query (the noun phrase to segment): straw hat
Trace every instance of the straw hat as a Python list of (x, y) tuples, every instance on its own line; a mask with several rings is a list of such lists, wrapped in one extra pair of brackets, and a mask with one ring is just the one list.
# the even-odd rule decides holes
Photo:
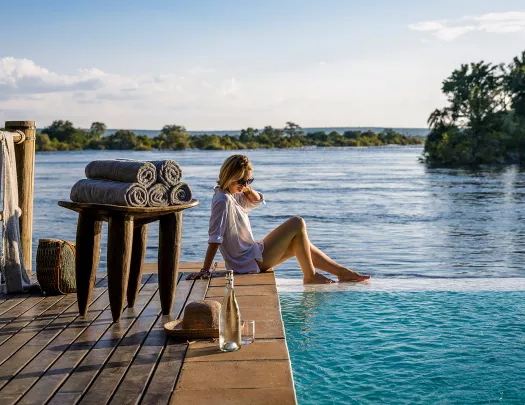
[(176, 337), (201, 338), (219, 338), (219, 316), (221, 308), (221, 304), (217, 301), (209, 300), (201, 300), (189, 303), (185, 308), (182, 320), (175, 320), (164, 324), (164, 329), (168, 335)]

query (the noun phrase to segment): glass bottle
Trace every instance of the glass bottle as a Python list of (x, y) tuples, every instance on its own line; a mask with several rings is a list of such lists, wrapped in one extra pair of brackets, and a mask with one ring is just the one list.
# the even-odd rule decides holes
[(235, 351), (241, 349), (241, 317), (239, 307), (235, 297), (233, 271), (228, 271), (226, 275), (226, 288), (219, 318), (219, 344), (220, 350), (227, 352)]

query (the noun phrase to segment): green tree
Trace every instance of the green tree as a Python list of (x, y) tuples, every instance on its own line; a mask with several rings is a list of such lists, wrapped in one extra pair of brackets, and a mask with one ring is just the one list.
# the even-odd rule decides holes
[(240, 135), (239, 140), (244, 143), (253, 141), (254, 139), (257, 135), (259, 131), (260, 130), (256, 129), (250, 127), (246, 129), (242, 129)]
[(41, 132), (48, 135), (50, 139), (56, 139), (60, 142), (67, 142), (76, 134), (77, 130), (70, 121), (56, 120), (49, 126), (44, 128)]
[(185, 126), (173, 125), (165, 125), (161, 131), (161, 138), (162, 142), (160, 147), (163, 149), (183, 150), (190, 147), (190, 137), (186, 130)]
[(139, 145), (139, 141), (137, 136), (134, 132), (127, 130), (119, 130), (112, 135), (111, 135), (104, 138), (104, 142), (108, 149), (119, 150), (133, 150)]
[(268, 140), (272, 143), (276, 143), (280, 141), (283, 137), (284, 135), (284, 131), (280, 129), (276, 129), (271, 126), (265, 126), (259, 137), (264, 136), (266, 136)]
[(502, 66), (481, 62), (462, 65), (460, 69), (453, 71), (452, 75), (443, 82), (442, 91), (447, 97), (450, 104), (449, 108), (453, 123), (458, 126), (467, 126), (473, 129), (475, 133), (484, 130), (487, 121), (493, 118), (495, 113), (506, 110), (504, 93), (502, 85), (504, 79)]
[(507, 89), (510, 94), (512, 106), (518, 118), (525, 122), (525, 50), (519, 57), (515, 57), (509, 68), (509, 73), (507, 77), (506, 84)]
[(105, 135), (107, 128), (105, 124), (101, 122), (93, 122), (90, 128), (90, 132), (92, 139), (98, 140)]
[(35, 143), (35, 147), (36, 151), (52, 151), (56, 150), (49, 137), (48, 134), (42, 133), (37, 133), (36, 136)]
[(431, 130), (425, 142), (424, 161), (429, 163), (448, 164), (475, 164), (497, 162), (504, 160), (507, 154), (508, 142), (504, 133), (507, 119), (509, 114), (507, 102), (509, 92), (506, 87), (508, 83), (507, 74), (503, 65), (495, 65), (481, 61), (477, 63), (465, 64), (455, 71), (443, 82), (442, 91), (446, 96), (449, 103), (445, 108), (433, 110), (428, 119), (428, 123)]
[(298, 136), (305, 134), (304, 133), (299, 125), (292, 122), (286, 122), (286, 125), (283, 130), (286, 135), (290, 138)]

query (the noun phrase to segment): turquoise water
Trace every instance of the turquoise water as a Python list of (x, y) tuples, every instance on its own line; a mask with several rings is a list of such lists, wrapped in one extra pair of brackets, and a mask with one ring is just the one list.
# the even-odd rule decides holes
[(362, 291), (329, 292), (279, 292), (299, 405), (351, 404), (525, 404), (525, 291), (481, 291), (477, 292), (443, 291), (395, 292), (383, 291), (366, 291), (366, 286)]

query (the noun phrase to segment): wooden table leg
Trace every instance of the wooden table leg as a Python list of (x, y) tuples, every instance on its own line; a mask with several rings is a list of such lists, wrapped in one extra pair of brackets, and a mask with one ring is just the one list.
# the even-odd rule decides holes
[(174, 302), (180, 256), (182, 225), (182, 211), (161, 216), (159, 222), (159, 239), (158, 262), (158, 274), (159, 292), (163, 314), (166, 315), (170, 313)]
[(111, 310), (114, 322), (118, 322), (121, 317), (129, 276), (133, 237), (133, 217), (126, 215), (118, 215), (113, 214), (109, 219), (108, 228), (108, 246), (107, 259), (108, 281), (108, 291)]
[(96, 276), (96, 271), (99, 263), (100, 255), (100, 244), (102, 225), (102, 221), (97, 220), (95, 216), (86, 211), (79, 213), (76, 240), (76, 256), (75, 263), (77, 300), (80, 316), (86, 315), (92, 292), (95, 284)]
[(130, 271), (127, 292), (127, 301), (129, 307), (133, 307), (140, 287), (142, 276), (144, 259), (146, 254), (147, 241), (148, 225), (144, 224), (145, 225), (135, 226), (133, 232), (133, 238)]

